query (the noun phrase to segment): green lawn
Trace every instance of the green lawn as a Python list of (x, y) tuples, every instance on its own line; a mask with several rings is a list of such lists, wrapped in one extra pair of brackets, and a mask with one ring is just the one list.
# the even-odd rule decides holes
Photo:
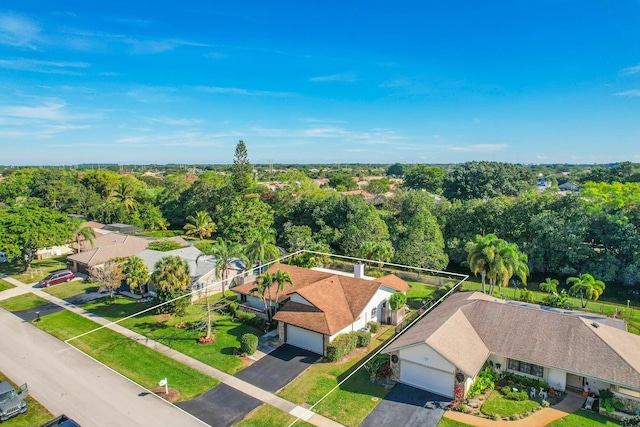
[(91, 282), (86, 282), (82, 280), (75, 280), (70, 282), (57, 285), (49, 287), (43, 289), (44, 292), (62, 299), (68, 298), (77, 295), (89, 292), (97, 291), (99, 286), (97, 283)]
[(473, 427), (472, 425), (464, 423), (458, 421), (443, 417), (439, 422), (436, 427)]
[(579, 409), (578, 411), (555, 421), (547, 425), (547, 427), (613, 427), (622, 425), (617, 420), (601, 415), (595, 412)]
[(37, 307), (48, 303), (48, 301), (40, 297), (30, 293), (27, 293), (10, 298), (0, 301), (0, 306), (9, 311), (17, 311), (24, 310)]
[(439, 288), (436, 286), (426, 284), (419, 282), (414, 282), (412, 281), (407, 283), (411, 286), (411, 289), (406, 292), (407, 299), (422, 299), (427, 297), (433, 293), (433, 292)]
[[(30, 396), (28, 396), (25, 400), (29, 407), (27, 412), (2, 423), (2, 427), (30, 427), (40, 425), (54, 418), (54, 416), (42, 405)], [(17, 385), (10, 380), (0, 371), (0, 381), (8, 381), (17, 391)]]
[(65, 256), (55, 257), (42, 260), (34, 260), (31, 265), (31, 271), (28, 273), (22, 273), (22, 264), (10, 263), (10, 269), (8, 273), (4, 273), (24, 283), (31, 284), (36, 283), (53, 271), (66, 269), (66, 254)]
[(240, 422), (235, 427), (278, 427), (289, 426), (292, 422), (297, 421), (293, 424), (297, 427), (312, 427), (313, 425), (301, 420), (296, 421), (296, 417), (293, 416), (268, 404), (263, 404), (249, 414)]
[(15, 286), (6, 281), (2, 279), (0, 279), (0, 292), (15, 287)]
[[(175, 317), (163, 314), (159, 315), (153, 310), (135, 317), (122, 321), (120, 325), (135, 331), (196, 359), (232, 375), (243, 369), (246, 365), (242, 359), (234, 354), (235, 350), (240, 347), (240, 341), (243, 334), (250, 333), (260, 336), (263, 332), (255, 328), (233, 320), (229, 316), (213, 313), (215, 341), (209, 345), (202, 345), (197, 343), (198, 336), (204, 335), (202, 331), (192, 329), (190, 325), (206, 320), (206, 311), (204, 307), (205, 300), (199, 300), (190, 307), (184, 317), (187, 327), (179, 329), (174, 326), (181, 320)], [(131, 299), (123, 297), (116, 297), (116, 304), (110, 304), (107, 299), (98, 300), (82, 306), (87, 310), (112, 320), (120, 319), (157, 303), (141, 304)], [(212, 301), (220, 297), (213, 296)]]
[(540, 406), (538, 402), (533, 400), (528, 399), (523, 401), (518, 401), (506, 399), (499, 391), (495, 390), (494, 389), (484, 403), (481, 408), (482, 413), (491, 416), (497, 415), (504, 418), (514, 415), (524, 414)]
[[(384, 388), (371, 383), (368, 373), (365, 369), (361, 369), (314, 408), (315, 412), (348, 426), (358, 426), (388, 392)], [(280, 397), (300, 405), (313, 405), (341, 381), (357, 368), (362, 360), (366, 360), (368, 354), (361, 358), (355, 358), (344, 363), (318, 363), (312, 366), (293, 382), (278, 393)], [(394, 332), (393, 328), (388, 328), (371, 343), (372, 348), (380, 345), (392, 336)]]
[[(108, 329), (102, 329), (69, 342), (74, 346), (130, 379), (148, 389), (156, 388), (158, 380), (167, 377), (170, 387), (177, 389), (180, 393), (180, 400), (187, 400), (196, 397), (217, 385), (218, 381), (207, 376), (137, 342)], [(96, 328), (99, 324), (68, 311), (63, 311), (42, 317), (41, 321), (33, 324), (61, 340), (65, 340)]]

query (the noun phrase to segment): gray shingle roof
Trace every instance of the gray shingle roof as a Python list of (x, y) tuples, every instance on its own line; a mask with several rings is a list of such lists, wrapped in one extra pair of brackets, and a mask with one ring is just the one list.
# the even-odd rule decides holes
[(466, 373), (473, 376), (478, 372), (490, 352), (510, 358), (560, 369), (570, 372), (638, 389), (640, 388), (640, 336), (628, 333), (622, 321), (575, 311), (550, 309), (535, 305), (498, 300), (476, 292), (455, 293), (415, 325), (385, 350), (386, 353), (406, 347), (426, 343)]

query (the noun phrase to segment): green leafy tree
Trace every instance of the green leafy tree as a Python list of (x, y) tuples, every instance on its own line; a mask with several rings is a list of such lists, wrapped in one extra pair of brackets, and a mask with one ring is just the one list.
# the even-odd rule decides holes
[(202, 241), (204, 237), (209, 237), (216, 230), (216, 226), (208, 212), (202, 211), (198, 211), (195, 216), (187, 216), (187, 224), (183, 228), (186, 230), (185, 235), (197, 235)]
[(387, 169), (386, 174), (388, 176), (393, 176), (400, 177), (404, 175), (404, 169), (403, 165), (399, 163), (396, 163), (392, 165)]
[(147, 267), (139, 256), (131, 256), (123, 263), (123, 272), (126, 279), (126, 282), (134, 292), (137, 288), (142, 296), (144, 292), (144, 287), (150, 279), (150, 275)]
[(274, 214), (273, 210), (269, 205), (254, 197), (236, 197), (229, 203), (227, 202), (221, 215), (217, 221), (219, 230), (218, 235), (226, 240), (237, 244), (244, 245), (250, 244), (255, 237), (269, 232), (273, 225), (274, 221)]
[(162, 258), (155, 264), (151, 279), (156, 288), (158, 299), (165, 304), (158, 309), (162, 312), (169, 313), (173, 315), (181, 315), (191, 303), (189, 289), (192, 282), (189, 271), (189, 267), (186, 261), (177, 256), (168, 256)]
[(403, 307), (406, 304), (407, 298), (405, 294), (401, 292), (396, 292), (390, 296), (389, 301), (389, 307), (393, 310), (398, 310)]
[(540, 290), (541, 290), (550, 294), (557, 292), (557, 286), (559, 285), (559, 281), (556, 279), (546, 278), (544, 282), (540, 283), (539, 286)]
[(133, 211), (136, 205), (136, 202), (134, 196), (135, 189), (131, 183), (127, 181), (122, 181), (118, 183), (118, 184), (113, 194), (112, 198), (122, 204), (127, 212)]
[(585, 273), (578, 277), (568, 277), (566, 283), (572, 286), (568, 290), (570, 295), (580, 297), (582, 309), (586, 307), (589, 300), (597, 301), (604, 291), (606, 286), (604, 282), (596, 279), (590, 273)]
[(405, 173), (404, 184), (405, 187), (416, 190), (425, 190), (429, 192), (438, 194), (441, 193), (445, 175), (446, 175), (445, 171), (437, 167), (429, 167), (425, 165), (418, 165), (411, 168)]
[(357, 251), (356, 257), (371, 260), (378, 261), (378, 265), (381, 269), (385, 262), (388, 262), (392, 260), (395, 252), (393, 247), (390, 241), (366, 241), (368, 242), (363, 242)]
[(257, 230), (255, 235), (254, 235), (251, 243), (246, 246), (246, 255), (248, 259), (256, 265), (260, 265), (278, 258), (280, 253), (276, 245), (275, 230), (270, 228), (268, 231)]
[(337, 187), (342, 187), (344, 191), (354, 190), (359, 187), (351, 174), (347, 172), (335, 172), (329, 176), (329, 187), (336, 189), (340, 189)]
[(231, 181), (233, 188), (238, 194), (245, 194), (250, 190), (253, 185), (253, 169), (248, 159), (248, 155), (245, 143), (241, 139), (236, 147), (235, 151)]
[(25, 272), (29, 269), (38, 249), (53, 246), (64, 245), (72, 240), (74, 230), (72, 221), (65, 215), (48, 208), (30, 207), (11, 207), (7, 209), (0, 209), (0, 246), (7, 254), (10, 259), (20, 257), (24, 262)]
[(452, 167), (446, 175), (443, 184), (443, 195), (449, 200), (469, 200), (475, 198), (496, 197), (501, 195), (514, 196), (533, 188), (536, 182), (534, 173), (529, 169), (509, 163), (474, 161)]
[(388, 193), (390, 190), (390, 184), (388, 179), (373, 179), (369, 181), (369, 182), (366, 188), (367, 192), (377, 195)]

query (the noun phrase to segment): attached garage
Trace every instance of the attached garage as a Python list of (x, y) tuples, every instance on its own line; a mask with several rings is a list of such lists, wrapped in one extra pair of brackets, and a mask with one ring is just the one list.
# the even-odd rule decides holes
[(400, 359), (400, 382), (422, 389), (426, 390), (448, 397), (453, 397), (454, 379), (454, 374), (409, 361)]
[(322, 334), (298, 327), (288, 324), (286, 326), (286, 343), (320, 354), (324, 354), (324, 337)]

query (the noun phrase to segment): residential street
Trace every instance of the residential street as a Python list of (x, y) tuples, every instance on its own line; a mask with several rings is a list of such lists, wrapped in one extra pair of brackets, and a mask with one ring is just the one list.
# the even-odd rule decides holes
[(18, 384), (28, 382), (30, 394), (56, 416), (63, 413), (72, 418), (84, 427), (109, 425), (114, 427), (147, 426), (202, 426), (206, 424), (152, 394), (148, 394), (146, 390), (80, 352), (3, 309), (0, 309), (0, 327), (2, 331), (2, 353), (0, 357), (0, 370)]

